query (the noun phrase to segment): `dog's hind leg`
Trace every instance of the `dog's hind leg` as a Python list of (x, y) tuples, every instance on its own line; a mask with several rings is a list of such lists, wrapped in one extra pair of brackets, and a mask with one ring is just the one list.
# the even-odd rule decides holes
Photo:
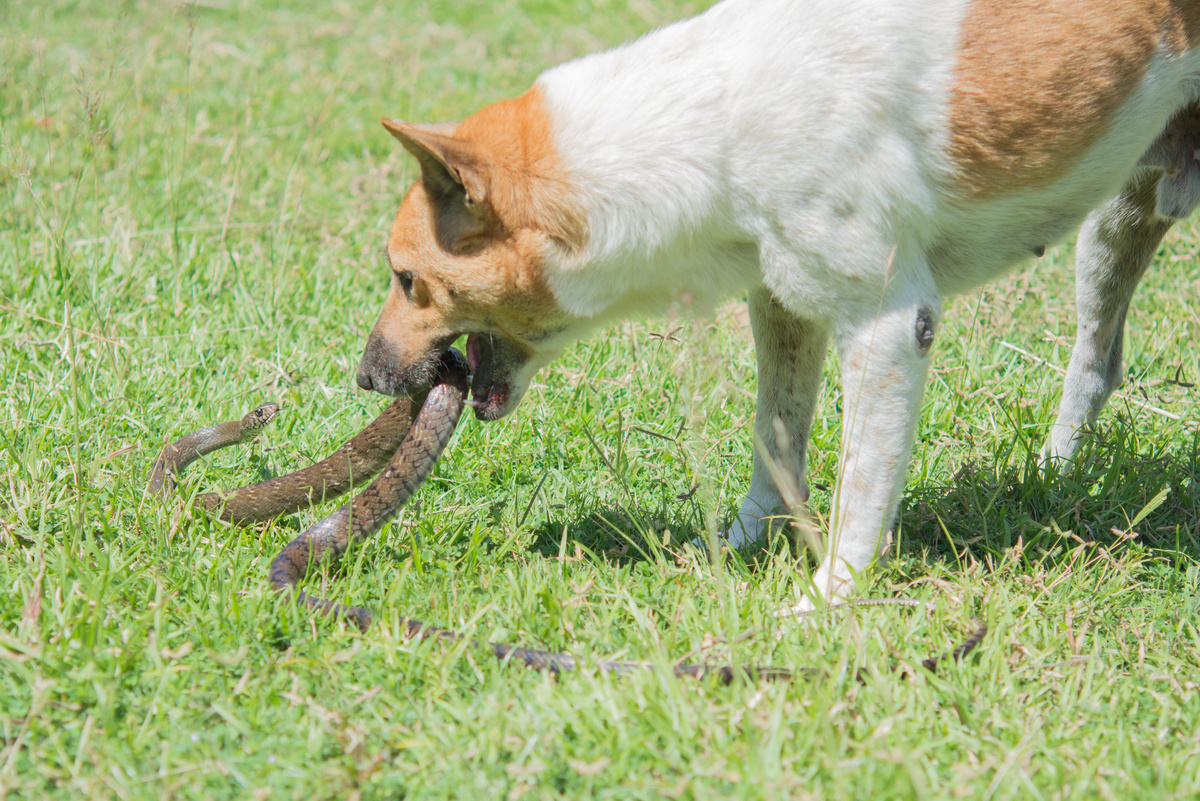
[(1093, 212), (1083, 224), (1077, 250), (1076, 290), (1079, 321), (1077, 339), (1068, 368), (1060, 410), (1045, 449), (1047, 459), (1058, 466), (1074, 456), (1081, 442), (1080, 429), (1094, 421), (1122, 379), (1123, 328), (1131, 297), (1165, 233), (1175, 220), (1190, 215), (1200, 202), (1200, 104), (1193, 104), (1176, 115), (1139, 161), (1141, 168), (1117, 196)]
[[(816, 593), (827, 600), (842, 596), (856, 573), (870, 565), (879, 553), (884, 534), (891, 528), (905, 480), (941, 303), (923, 256), (911, 253), (905, 258), (897, 254), (890, 283), (875, 316), (840, 328), (836, 333), (842, 367), (843, 405), (842, 453), (830, 524), (828, 550), (813, 578)], [(812, 607), (807, 599), (797, 607), (797, 611)]]
[(1065, 379), (1061, 405), (1044, 452), (1048, 460), (1057, 466), (1072, 458), (1079, 448), (1082, 428), (1096, 419), (1112, 392), (1122, 382), (1123, 329), (1131, 297), (1163, 237), (1174, 220), (1161, 215), (1160, 169), (1142, 169), (1118, 195), (1093, 212), (1085, 221), (1079, 237), (1077, 249), (1076, 290), (1079, 323), (1077, 337)]
[(829, 337), (828, 325), (800, 318), (783, 308), (764, 286), (751, 291), (749, 304), (758, 368), (758, 393), (754, 432), (755, 452), (750, 488), (736, 519), (725, 535), (725, 541), (734, 547), (761, 540), (773, 515), (786, 515), (808, 498), (808, 487), (805, 481), (805, 455)]

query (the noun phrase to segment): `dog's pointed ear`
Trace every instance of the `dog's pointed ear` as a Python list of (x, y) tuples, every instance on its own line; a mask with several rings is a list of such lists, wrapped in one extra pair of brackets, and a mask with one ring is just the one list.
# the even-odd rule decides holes
[(470, 142), (454, 138), (453, 134), (457, 127), (457, 123), (423, 124), (409, 123), (397, 120), (382, 119), (382, 124), (419, 162), (424, 186), (431, 196), (440, 202), (459, 201), (476, 217), (486, 217), (487, 190), (486, 163)]

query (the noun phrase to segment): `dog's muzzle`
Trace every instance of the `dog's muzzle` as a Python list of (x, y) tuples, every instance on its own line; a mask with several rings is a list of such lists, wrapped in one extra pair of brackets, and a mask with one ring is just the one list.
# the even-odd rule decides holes
[[(493, 421), (502, 418), (515, 408), (526, 388), (519, 375), (532, 356), (524, 347), (502, 335), (470, 334), (467, 339), (465, 351), (472, 375), (470, 404), (481, 421)], [(386, 339), (371, 332), (355, 378), (361, 388), (391, 396), (410, 394), (428, 388), (436, 379), (441, 356), (453, 343), (456, 337), (446, 337), (415, 362), (402, 363), (397, 350)]]
[(372, 332), (368, 339), (364, 353), (357, 370), (356, 381), (361, 388), (391, 396), (408, 395), (429, 388), (436, 380), (441, 356), (448, 350), (455, 338), (451, 337), (442, 342), (438, 342), (422, 359), (406, 364), (401, 364), (397, 351), (385, 340)]

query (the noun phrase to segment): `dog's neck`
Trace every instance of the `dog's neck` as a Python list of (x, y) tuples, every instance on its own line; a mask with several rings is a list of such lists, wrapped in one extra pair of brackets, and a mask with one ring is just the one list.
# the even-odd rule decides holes
[[(638, 296), (662, 298), (664, 286), (684, 287), (695, 278), (697, 261), (710, 261), (720, 280), (702, 280), (684, 300), (707, 306), (747, 282), (732, 273), (726, 252), (719, 260), (707, 254), (737, 246), (738, 233), (729, 229), (731, 194), (723, 164), (730, 150), (728, 127), (712, 124), (712, 118), (729, 114), (728, 77), (712, 54), (723, 46), (712, 22), (701, 17), (660, 30), (628, 46), (567, 63), (544, 74), (537, 83), (546, 100), (561, 168), (569, 179), (588, 234), (585, 247), (554, 259), (549, 271), (560, 302), (573, 313), (587, 317), (607, 317), (614, 306), (623, 314), (662, 312), (661, 303), (639, 303)], [(612, 280), (596, 280), (597, 274), (608, 275)]]

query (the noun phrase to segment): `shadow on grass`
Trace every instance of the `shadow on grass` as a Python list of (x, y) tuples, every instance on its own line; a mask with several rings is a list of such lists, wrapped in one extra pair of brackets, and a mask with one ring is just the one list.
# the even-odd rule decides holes
[(533, 531), (532, 552), (548, 558), (574, 554), (576, 545), (611, 564), (627, 566), (643, 562), (674, 558), (668, 550), (677, 550), (681, 543), (703, 534), (695, 525), (695, 515), (687, 510), (678, 513), (654, 514), (607, 505), (570, 521), (548, 520)]
[[(1129, 426), (1117, 424), (1108, 432), (1090, 437), (1073, 464), (1060, 473), (1048, 469), (1020, 437), (1003, 444), (985, 463), (966, 462), (946, 485), (910, 483), (900, 509), (900, 554), (924, 557), (925, 561), (1004, 558), (1018, 542), (1031, 556), (1050, 552), (1065, 543), (1087, 542), (1106, 547), (1132, 541), (1170, 558), (1175, 554), (1200, 560), (1200, 431), (1185, 441), (1139, 437)], [(608, 506), (567, 521), (547, 521), (535, 530), (531, 551), (548, 558), (573, 553), (576, 543), (599, 558), (621, 566), (670, 558), (685, 542), (704, 535), (698, 510), (688, 507), (649, 513)], [(788, 551), (795, 557), (807, 552), (784, 534), (776, 533), (767, 543), (742, 549), (739, 556), (753, 569)]]
[(1193, 433), (1189, 442), (1146, 441), (1126, 426), (1115, 426), (1109, 434), (1090, 437), (1074, 463), (1060, 473), (1043, 466), (1038, 454), (1013, 441), (988, 464), (965, 464), (954, 476), (950, 487), (923, 486), (911, 487), (901, 511), (903, 537), (900, 552), (924, 551), (927, 559), (955, 559), (965, 551), (976, 558), (1004, 556), (1017, 542), (1034, 554), (1057, 547), (1065, 540), (1109, 546), (1132, 540), (1164, 554), (1200, 558), (1200, 434)]

